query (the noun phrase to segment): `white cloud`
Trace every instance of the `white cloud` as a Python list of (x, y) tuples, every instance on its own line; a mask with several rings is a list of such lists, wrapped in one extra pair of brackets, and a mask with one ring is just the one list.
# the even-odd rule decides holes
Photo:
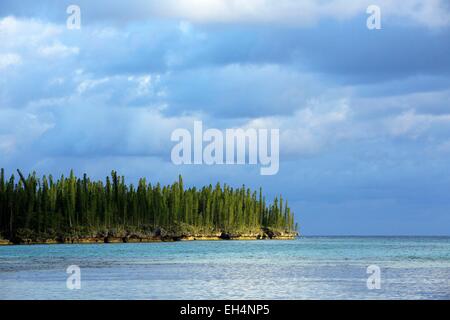
[(320, 151), (325, 147), (337, 142), (350, 138), (355, 134), (351, 129), (351, 110), (346, 100), (337, 101), (324, 103), (315, 101), (311, 101), (306, 108), (300, 109), (291, 116), (281, 116), (260, 118), (249, 121), (246, 125), (247, 128), (276, 128), (280, 129), (280, 153), (288, 155), (305, 155), (314, 154)]
[(47, 46), (40, 47), (38, 50), (39, 54), (45, 57), (65, 57), (69, 55), (76, 55), (80, 52), (78, 47), (68, 47), (58, 42), (51, 45)]
[[(82, 9), (87, 22), (98, 21), (116, 22), (120, 24), (124, 22), (152, 20), (156, 18), (165, 17), (195, 22), (244, 23), (259, 23), (286, 24), (302, 26), (316, 23), (322, 19), (344, 20), (356, 17), (367, 17), (366, 10), (369, 5), (377, 5), (381, 7), (382, 19), (388, 18), (392, 23), (397, 19), (404, 19), (414, 23), (431, 27), (449, 26), (450, 22), (450, 9), (448, 5), (448, 0), (360, 0), (356, 1), (342, 0), (163, 0), (130, 0), (125, 2), (115, 1), (100, 1), (78, 0), (77, 3)], [(29, 11), (33, 13), (34, 6), (30, 5)], [(105, 34), (107, 37), (111, 30), (105, 30)], [(43, 4), (36, 4), (37, 7)]]
[(11, 53), (8, 53), (4, 54), (0, 54), (0, 70), (7, 68), (7, 67), (20, 64), (22, 61), (21, 57), (17, 54)]
[(0, 109), (0, 157), (7, 155), (20, 150), (19, 149), (26, 151), (32, 143), (36, 142), (46, 132), (54, 126), (54, 124), (47, 116), (36, 114), (31, 110)]
[(78, 94), (82, 94), (87, 91), (92, 89), (99, 85), (104, 84), (110, 81), (110, 78), (108, 77), (103, 77), (105, 78), (95, 79), (87, 79), (78, 84), (77, 89)]
[(152, 82), (151, 84), (152, 79), (151, 75), (145, 75), (147, 76), (142, 76), (137, 79), (138, 86), (136, 90), (137, 91), (137, 95), (145, 95), (149, 93), (151, 88)]
[[(402, 10), (402, 16), (411, 18), (413, 20), (423, 25), (434, 27), (439, 27), (446, 26), (450, 25), (450, 15), (448, 1), (446, 0), (429, 0), (425, 1), (417, 0), (409, 0), (406, 6), (398, 4), (398, 1), (395, 1), (396, 5)], [(390, 1), (389, 3), (393, 8), (394, 3)]]
[(46, 43), (49, 39), (53, 39), (62, 33), (65, 29), (61, 26), (55, 24), (33, 19), (19, 19), (13, 16), (8, 16), (0, 19), (0, 41), (2, 45), (2, 50), (8, 50), (25, 47), (34, 48), (42, 43)]
[(449, 126), (450, 124), (450, 114), (417, 114), (414, 109), (409, 111), (405, 112), (386, 121), (387, 128), (392, 135), (397, 136), (409, 136), (413, 138), (416, 138), (422, 134), (430, 129), (436, 128), (442, 126), (440, 125)]
[[(350, 1), (346, 0), (330, 0), (326, 1), (308, 0), (301, 1), (295, 0), (167, 0), (155, 10), (160, 14), (200, 22), (239, 22), (284, 23), (298, 25), (307, 25), (318, 21), (323, 18), (332, 18), (338, 20), (348, 19), (357, 16), (365, 16), (367, 6), (374, 4), (373, 0)], [(392, 0), (380, 0), (375, 3), (380, 6), (384, 17), (394, 18), (403, 18), (431, 27), (450, 25), (450, 13), (443, 0), (433, 0), (429, 1), (411, 0), (396, 1)]]

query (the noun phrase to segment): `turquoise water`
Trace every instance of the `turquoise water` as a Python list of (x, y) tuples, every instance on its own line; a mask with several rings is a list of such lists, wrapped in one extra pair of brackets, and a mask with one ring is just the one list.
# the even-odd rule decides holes
[[(0, 246), (0, 299), (450, 299), (450, 237), (307, 237), (291, 241), (196, 241), (165, 243), (127, 244)], [(66, 285), (67, 276), (66, 270), (69, 265), (78, 265), (81, 270), (81, 290), (69, 290)], [(366, 271), (369, 265), (376, 265), (380, 268), (381, 289), (368, 290), (366, 282), (369, 275)]]

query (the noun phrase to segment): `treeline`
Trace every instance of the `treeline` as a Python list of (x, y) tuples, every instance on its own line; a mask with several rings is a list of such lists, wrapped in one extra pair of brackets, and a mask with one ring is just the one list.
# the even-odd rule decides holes
[(146, 226), (167, 228), (175, 224), (181, 223), (202, 229), (221, 231), (229, 231), (246, 229), (269, 228), (290, 232), (295, 230), (293, 213), (280, 195), (268, 205), (261, 189), (256, 193), (244, 187), (235, 189), (225, 185), (208, 186), (198, 189), (194, 187), (185, 189), (182, 177), (172, 185), (162, 186), (158, 183), (154, 185), (141, 178), (137, 185), (126, 184), (125, 178), (113, 171), (106, 181), (93, 181), (85, 174), (80, 178), (76, 178), (72, 170), (68, 177), (61, 176), (57, 181), (51, 175), (38, 178), (35, 173), (25, 176), (17, 169), (18, 176), (12, 175), (9, 179), (5, 178), (4, 169), (0, 171), (0, 232), (6, 238), (12, 238), (18, 230), (31, 230), (35, 232), (64, 232), (81, 227), (95, 229), (133, 226), (138, 228)]

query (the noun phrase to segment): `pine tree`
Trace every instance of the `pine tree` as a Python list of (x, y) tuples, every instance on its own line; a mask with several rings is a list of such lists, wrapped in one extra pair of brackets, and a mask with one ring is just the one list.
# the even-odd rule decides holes
[(13, 174), (7, 182), (3, 168), (0, 172), (0, 233), (4, 236), (12, 238), (18, 230), (28, 230), (38, 233), (53, 231), (60, 232), (75, 230), (81, 228), (122, 228), (147, 226), (169, 228), (183, 223), (204, 230), (226, 231), (239, 230), (253, 230), (264, 227), (294, 232), (298, 227), (294, 222), (294, 215), (282, 196), (275, 198), (272, 204), (268, 205), (260, 187), (259, 195), (244, 186), (234, 189), (226, 185), (216, 184), (214, 188), (210, 185), (201, 189), (191, 188), (185, 189), (183, 180), (180, 174), (177, 182), (169, 186), (147, 184), (145, 178), (139, 179), (136, 187), (132, 184), (127, 185), (123, 176), (119, 177), (116, 171), (112, 171), (110, 177), (106, 177), (106, 182), (92, 181), (84, 174), (82, 178), (76, 178), (72, 170), (66, 179), (63, 174), (56, 182), (51, 175), (38, 179), (34, 172), (26, 178), (19, 169), (18, 172), (20, 178), (17, 183)]

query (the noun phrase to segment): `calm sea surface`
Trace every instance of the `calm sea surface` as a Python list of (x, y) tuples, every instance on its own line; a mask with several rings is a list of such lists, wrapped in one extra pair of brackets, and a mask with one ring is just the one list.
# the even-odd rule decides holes
[[(194, 241), (169, 243), (72, 245), (0, 246), (0, 299), (385, 299), (450, 299), (450, 237), (307, 237), (292, 241)], [(69, 265), (78, 265), (81, 269), (81, 290), (68, 290), (66, 283), (68, 276), (66, 270)], [(377, 265), (381, 271), (381, 288), (372, 290), (367, 289), (368, 265)]]

